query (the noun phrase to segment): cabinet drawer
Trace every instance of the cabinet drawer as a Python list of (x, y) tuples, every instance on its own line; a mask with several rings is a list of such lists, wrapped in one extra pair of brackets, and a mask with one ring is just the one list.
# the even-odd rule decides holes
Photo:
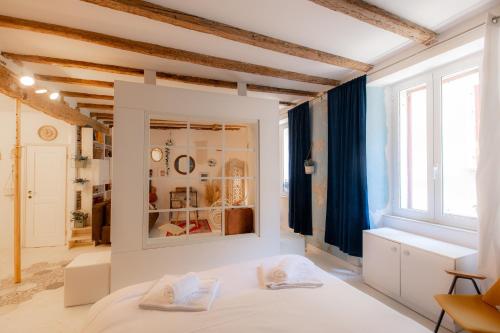
[(455, 269), (455, 260), (403, 244), (401, 246), (401, 296), (403, 300), (418, 312), (433, 320), (436, 320), (441, 310), (434, 299), (434, 295), (439, 294), (446, 294), (451, 283), (452, 277), (445, 272), (446, 269)]
[(400, 297), (400, 244), (368, 233), (363, 233), (363, 278), (366, 283), (393, 297)]

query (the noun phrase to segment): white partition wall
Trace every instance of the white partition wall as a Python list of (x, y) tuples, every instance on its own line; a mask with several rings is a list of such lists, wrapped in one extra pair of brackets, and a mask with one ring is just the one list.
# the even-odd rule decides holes
[[(279, 174), (278, 151), (278, 128), (279, 114), (277, 101), (224, 94), (211, 93), (125, 82), (115, 82), (115, 97), (113, 141), (112, 247), (112, 263), (111, 286), (112, 290), (136, 283), (157, 278), (166, 273), (178, 273), (201, 270), (226, 264), (278, 254), (279, 250)], [(258, 168), (255, 220), (257, 224), (253, 233), (221, 237), (203, 238), (188, 242), (167, 243), (152, 247), (147, 244), (144, 235), (147, 216), (144, 209), (147, 205), (149, 140), (147, 120), (150, 114), (213, 119), (223, 122), (227, 119), (231, 121), (250, 121), (258, 124), (257, 152)]]

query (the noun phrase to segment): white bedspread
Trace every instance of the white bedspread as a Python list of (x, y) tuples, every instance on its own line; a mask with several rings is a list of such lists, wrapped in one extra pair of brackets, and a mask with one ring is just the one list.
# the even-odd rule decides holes
[(170, 312), (143, 310), (138, 307), (139, 300), (149, 289), (153, 282), (148, 282), (121, 289), (101, 300), (92, 307), (83, 333), (191, 333), (195, 332), (212, 333), (246, 333), (265, 332), (282, 333), (309, 332), (322, 333), (429, 333), (429, 330), (335, 277), (317, 268), (325, 286), (315, 289), (301, 289), (267, 290), (260, 287), (256, 268), (263, 262), (270, 263), (280, 261), (284, 256), (278, 256), (265, 259), (227, 266), (198, 273), (201, 278), (218, 278), (220, 282), (219, 295), (208, 312)]

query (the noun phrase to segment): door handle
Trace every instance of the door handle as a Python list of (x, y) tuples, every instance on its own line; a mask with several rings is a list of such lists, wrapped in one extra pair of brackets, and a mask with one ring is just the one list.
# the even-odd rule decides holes
[(30, 189), (28, 192), (28, 198), (31, 199), (32, 197), (32, 192)]
[(394, 252), (398, 251), (397, 250), (397, 247), (393, 246), (395, 247), (391, 247), (391, 251)]
[(403, 251), (403, 254), (407, 256), (411, 255), (409, 254), (411, 253), (407, 250)]

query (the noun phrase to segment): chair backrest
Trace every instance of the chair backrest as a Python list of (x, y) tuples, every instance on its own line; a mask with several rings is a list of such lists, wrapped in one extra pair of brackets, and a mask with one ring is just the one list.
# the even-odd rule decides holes
[(489, 289), (483, 296), (483, 301), (487, 303), (492, 306), (496, 307), (500, 306), (500, 277)]

